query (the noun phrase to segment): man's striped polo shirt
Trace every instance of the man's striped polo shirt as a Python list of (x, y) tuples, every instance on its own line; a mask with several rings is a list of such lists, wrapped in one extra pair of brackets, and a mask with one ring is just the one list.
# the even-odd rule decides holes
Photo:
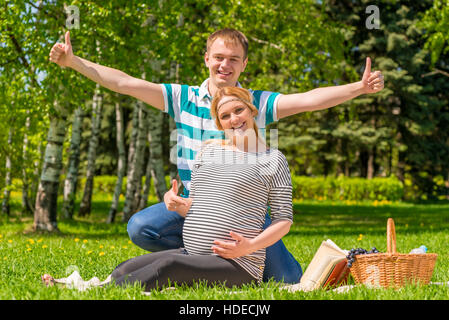
[[(191, 173), (196, 155), (201, 148), (203, 141), (214, 139), (223, 139), (225, 133), (217, 129), (215, 123), (210, 114), (212, 98), (209, 93), (208, 88), (208, 78), (199, 86), (194, 86), (175, 84), (161, 84), (165, 105), (165, 111), (175, 120), (177, 131), (176, 161), (179, 175), (185, 188), (184, 194), (188, 197), (188, 190), (190, 189)], [(277, 120), (276, 112), (278, 99), (281, 94), (273, 92), (249, 89), (253, 96), (253, 103), (258, 110), (258, 114), (255, 120), (259, 129), (263, 129), (269, 124)], [(236, 83), (238, 87), (241, 87), (240, 83)], [(169, 156), (173, 160), (173, 153)]]

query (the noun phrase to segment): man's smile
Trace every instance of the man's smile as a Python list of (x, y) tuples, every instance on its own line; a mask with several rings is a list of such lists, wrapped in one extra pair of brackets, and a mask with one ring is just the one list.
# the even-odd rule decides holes
[(217, 70), (217, 73), (222, 76), (227, 77), (233, 74), (231, 73), (233, 72), (229, 72), (228, 70), (228, 72)]

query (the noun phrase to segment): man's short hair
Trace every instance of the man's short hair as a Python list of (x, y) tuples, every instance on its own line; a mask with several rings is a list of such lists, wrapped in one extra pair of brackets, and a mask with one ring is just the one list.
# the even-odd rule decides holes
[(246, 59), (248, 51), (248, 41), (245, 35), (241, 32), (237, 30), (230, 28), (223, 28), (225, 29), (218, 30), (213, 33), (208, 37), (207, 44), (207, 51), (209, 51), (211, 46), (216, 39), (219, 38), (223, 39), (226, 43), (239, 44), (243, 47), (244, 51), (244, 55), (243, 59)]

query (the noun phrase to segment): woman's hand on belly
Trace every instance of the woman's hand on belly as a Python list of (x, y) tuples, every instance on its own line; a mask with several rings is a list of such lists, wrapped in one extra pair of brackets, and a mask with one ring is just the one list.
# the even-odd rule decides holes
[(251, 239), (246, 238), (240, 234), (230, 231), (230, 236), (235, 240), (215, 240), (212, 249), (214, 253), (226, 259), (231, 259), (247, 255), (253, 252), (252, 244)]
[(245, 237), (240, 234), (231, 231), (230, 234), (235, 241), (215, 240), (212, 248), (213, 252), (224, 258), (231, 259), (247, 255), (260, 249), (270, 246), (279, 240), (289, 232), (292, 221), (290, 220), (280, 220), (274, 221), (264, 231), (254, 238), (250, 239)]

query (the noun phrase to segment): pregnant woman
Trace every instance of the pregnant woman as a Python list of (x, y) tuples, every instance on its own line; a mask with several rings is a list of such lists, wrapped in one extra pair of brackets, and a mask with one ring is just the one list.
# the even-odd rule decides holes
[[(224, 139), (205, 144), (196, 159), (192, 173), (191, 188), (189, 198), (183, 198), (174, 204), (167, 204), (167, 209), (175, 211), (185, 218), (183, 229), (184, 248), (163, 251), (142, 255), (123, 262), (116, 267), (110, 276), (117, 286), (139, 282), (145, 291), (166, 286), (175, 283), (179, 285), (191, 285), (196, 282), (205, 281), (208, 285), (221, 284), (229, 287), (261, 282), (265, 263), (265, 248), (275, 243), (288, 233), (292, 222), (292, 190), (290, 172), (284, 155), (276, 149), (269, 150), (259, 135), (254, 119), (258, 110), (253, 106), (251, 94), (245, 89), (234, 87), (224, 87), (215, 94), (210, 113), (215, 119), (218, 128), (224, 131)], [(272, 223), (264, 230), (266, 211), (270, 210)], [(175, 179), (170, 192), (178, 193)]]

